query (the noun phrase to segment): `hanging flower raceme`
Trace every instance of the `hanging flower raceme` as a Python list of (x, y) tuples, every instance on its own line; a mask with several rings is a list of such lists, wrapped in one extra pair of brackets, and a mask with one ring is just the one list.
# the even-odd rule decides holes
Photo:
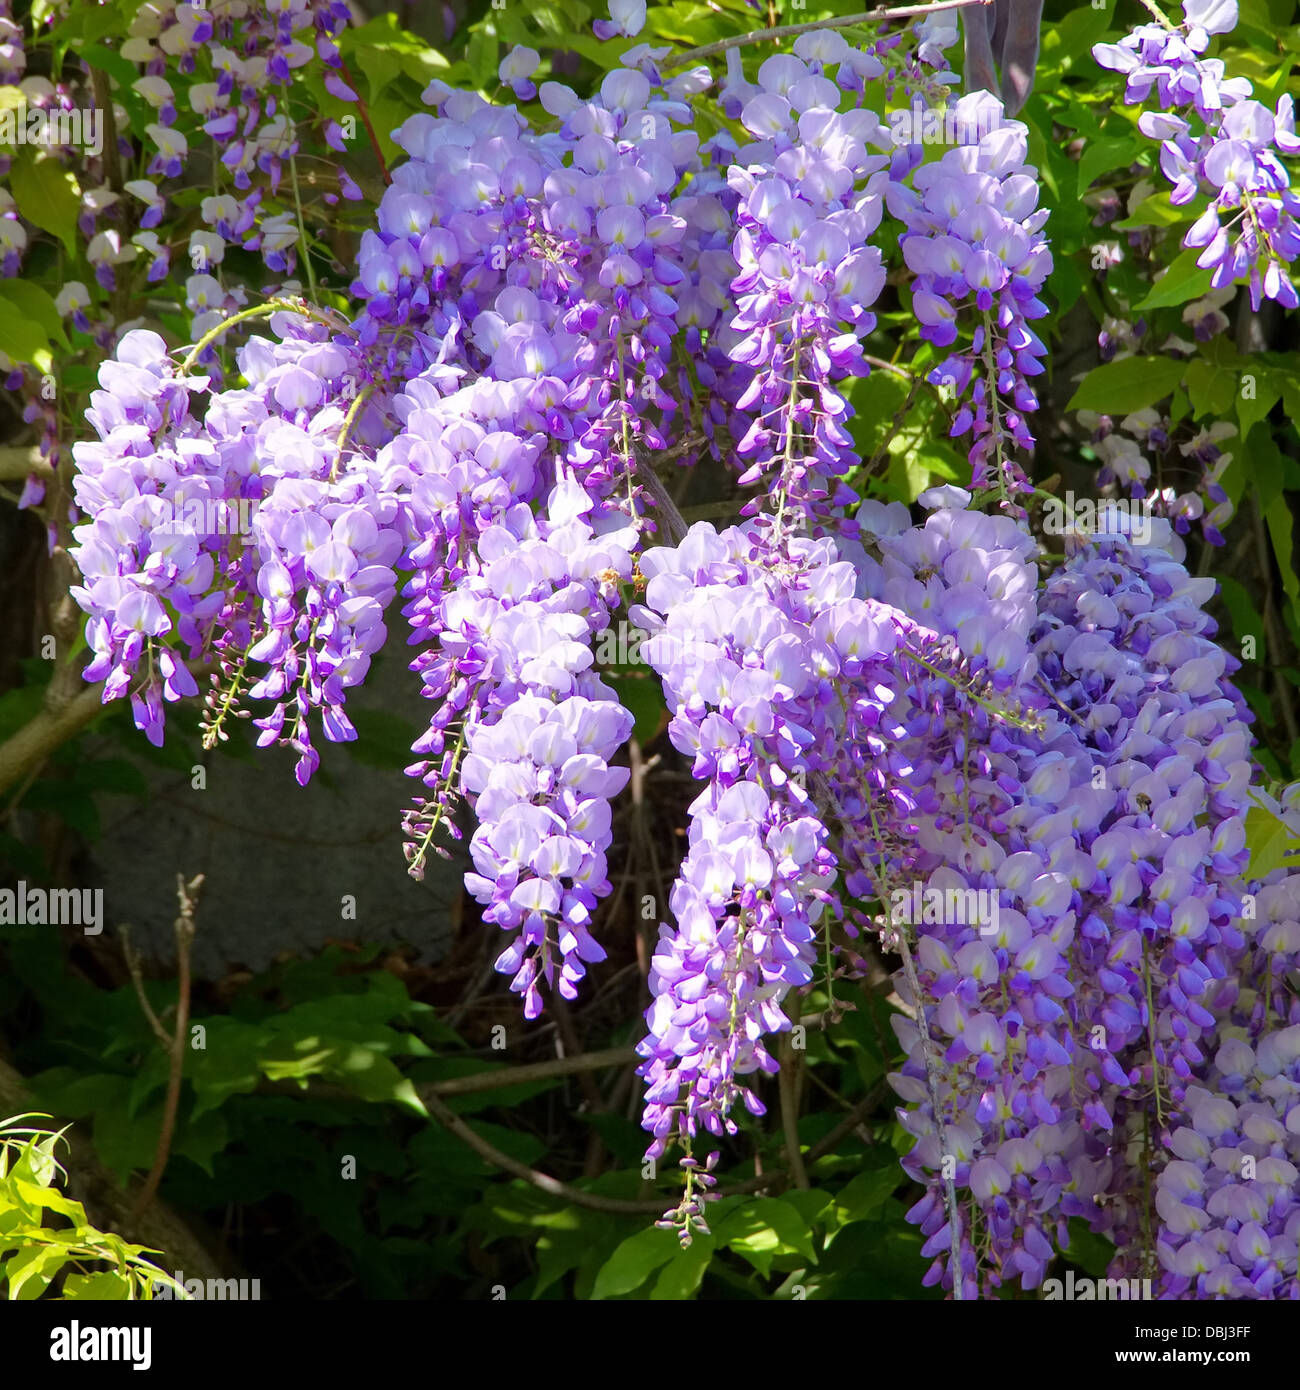
[[(305, 783), (317, 764), (307, 720), (310, 709), (321, 711), (329, 740), (355, 737), (342, 709), (344, 688), (359, 683), (385, 634), (379, 617), (396, 584), (390, 565), (401, 548), (394, 499), (382, 498), (364, 473), (339, 468), (350, 408), (345, 389), (365, 370), (356, 344), (332, 334), (330, 326), (283, 309), (270, 317), (280, 340), (252, 339), (239, 353), (248, 386), (212, 396), (200, 421), (189, 399), (209, 382), (178, 372), (158, 334), (138, 329), (125, 337), (117, 356), (103, 365), (89, 415), (101, 442), (75, 444), (77, 503), (91, 520), (74, 531), (79, 546), (71, 552), (87, 582), (73, 593), (91, 618), (86, 631), (95, 657), (85, 674), (90, 681), (107, 677), (105, 700), (130, 694), (138, 723), (156, 744), (163, 740), (163, 704), (196, 692), (185, 663), (214, 655), (220, 668), (208, 732), (216, 740), (249, 684), (248, 662), (269, 662), (272, 670), (246, 693), (277, 702), (260, 724), (261, 742), (284, 741), (299, 751), (298, 779)], [(363, 412), (352, 439), (371, 426)]]
[(1020, 122), (1002, 119), (999, 99), (978, 91), (956, 102), (954, 131), (963, 143), (911, 172), (911, 187), (902, 180), (914, 161), (895, 168), (886, 196), (890, 212), (907, 227), (900, 244), (913, 275), (912, 306), (924, 336), (941, 349), (953, 345), (969, 326), (972, 342), (931, 369), (927, 380), (951, 389), (959, 405), (950, 433), (955, 437), (971, 433), (972, 487), (997, 489), (1008, 504), (1030, 487), (1013, 451), (1031, 449), (1034, 441), (1026, 417), (1039, 407), (1030, 379), (1042, 373), (1046, 348), (1030, 325), (1048, 312), (1038, 295), (1053, 263), (1043, 232), (1048, 209), (1038, 209), (1037, 171), (1026, 165), (1028, 129)]
[(559, 134), (535, 135), (519, 114), (434, 83), (425, 95), (439, 112), (411, 117), (396, 136), (411, 158), (398, 167), (380, 209), (379, 230), (364, 236), (354, 292), (367, 304), (358, 326), (363, 342), (373, 342), (386, 325), (409, 325), (414, 335), (400, 368), (412, 377), (432, 363), (458, 363), (502, 381), (529, 380), (547, 432), (562, 443), (566, 462), (593, 497), (626, 507), (638, 450), (664, 448), (677, 404), (660, 384), (668, 370), (680, 312), (674, 293), (687, 280), (678, 247), (689, 225), (675, 210), (672, 194), (686, 171), (698, 167), (694, 136), (673, 131), (669, 116), (685, 121), (686, 108), (665, 114), (642, 73), (623, 68), (606, 76), (599, 101), (585, 102), (557, 83), (542, 84), (541, 100), (562, 119)]
[(1211, 283), (1216, 289), (1243, 282), (1249, 284), (1252, 306), (1257, 312), (1266, 297), (1294, 309), (1300, 301), (1287, 269), (1300, 251), (1300, 198), (1291, 190), (1289, 174), (1279, 156), (1300, 154), (1292, 96), (1282, 95), (1273, 111), (1252, 98), (1253, 84), (1244, 77), (1226, 78), (1224, 61), (1203, 57), (1212, 35), (1231, 33), (1239, 18), (1236, 0), (1185, 0), (1183, 24), (1144, 23), (1117, 44), (1095, 44), (1093, 54), (1100, 65), (1125, 74), (1125, 103), (1139, 106), (1154, 98), (1160, 109), (1143, 111), (1138, 123), (1143, 135), (1161, 142), (1160, 168), (1172, 186), (1171, 203), (1180, 207), (1206, 193), (1210, 203), (1182, 240), (1184, 246), (1202, 248), (1196, 264), (1213, 271)]
[(885, 282), (879, 250), (865, 243), (881, 222), (887, 158), (867, 152), (869, 144), (886, 144), (877, 116), (862, 109), (839, 113), (840, 88), (800, 57), (770, 57), (758, 71), (758, 88), (742, 102), (739, 119), (754, 141), (737, 151), (727, 181), (739, 198), (734, 254), (740, 272), (731, 285), (738, 311), (729, 325), (740, 338), (727, 349), (733, 360), (753, 371), (752, 380), (737, 404), (736, 451), (745, 485), (762, 483), (776, 495), (778, 521), (787, 507), (828, 521), (833, 511), (857, 499), (842, 478), (856, 460), (846, 425), (851, 409), (837, 383), (868, 372), (861, 341), (876, 325), (871, 308)]
[[(443, 395), (429, 372), (395, 402), (404, 427), (375, 460), (384, 487), (409, 499), (403, 516), (408, 563), (415, 569), (404, 610), (422, 652), (414, 661), (426, 697), (437, 702), (429, 729), (413, 747), (421, 759), (406, 769), (430, 790), (406, 815), (410, 872), (421, 878), (438, 829), (459, 834), (450, 814), (459, 795), (467, 795), (479, 824), (470, 846), (475, 868), (466, 878), (488, 921), (515, 935), (497, 962), (524, 997), (526, 1017), (537, 1017), (543, 981), (571, 999), (588, 963), (604, 957), (588, 930), (598, 898), (609, 891), (603, 855), (610, 842), (610, 800), (626, 781), (627, 771), (607, 765), (630, 731), (631, 718), (592, 670), (591, 634), (605, 627), (622, 582), (631, 576), (636, 529), (612, 514), (592, 525), (593, 500), (572, 478), (556, 475), (530, 381), (478, 381)], [(548, 490), (546, 509), (538, 516), (526, 500)], [(441, 373), (444, 388), (454, 385), (452, 372)]]
[(573, 1000), (587, 963), (605, 958), (589, 931), (598, 899), (610, 891), (604, 853), (610, 842), (610, 799), (627, 783), (628, 771), (608, 764), (631, 731), (633, 719), (592, 668), (591, 635), (608, 624), (608, 607), (631, 572), (635, 527), (595, 534), (587, 520), (593, 500), (570, 478), (553, 491), (543, 520), (521, 506), (479, 535), (477, 572), (464, 576), (445, 606), (450, 628), (441, 645), (464, 644), (484, 678), (476, 705), (462, 714), (465, 745), (462, 786), (469, 795), (479, 824), (470, 847), (476, 870), (466, 880), (489, 922), (519, 934), (497, 960), (497, 969), (513, 976), (511, 988), (524, 994), (526, 1018), (541, 1011), (540, 981), (554, 987), (558, 963), (560, 995)]
[[(873, 593), (927, 623), (949, 646), (929, 653), (912, 641), (898, 655), (902, 680), (891, 714), (903, 728), (891, 744), (886, 793), (858, 797), (870, 835), (860, 833), (858, 894), (879, 898), (885, 942), (904, 936), (913, 944), (918, 995), (905, 975), (897, 985), (916, 1017), (896, 1021), (908, 1058), (893, 1084), (910, 1107), (903, 1121), (918, 1142), (903, 1165), (928, 1191), (910, 1215), (927, 1238), (924, 1253), (935, 1258), (925, 1281), (952, 1287), (959, 1262), (964, 1296), (972, 1298), (1014, 1276), (1028, 1289), (1041, 1283), (1058, 1232), (1053, 1185), (1070, 1181), (1063, 1155), (1070, 1138), (1072, 1041), (1068, 1015), (1068, 952), (1074, 933), (1075, 842), (1064, 805), (1083, 820), (1099, 816), (1105, 801), (1089, 788), (1087, 759), (1037, 690), (1029, 636), (1035, 617), (1034, 541), (1010, 519), (940, 508), (922, 528), (902, 529), (888, 514), (870, 519), (882, 560), (868, 571)], [(962, 1245), (954, 1261), (954, 1223)]]
[(779, 550), (769, 549), (755, 526), (719, 532), (699, 522), (676, 548), (651, 548), (640, 561), (648, 581), (644, 604), (632, 616), (652, 633), (640, 650), (663, 680), (673, 718), (668, 733), (705, 786), (691, 807), (689, 850), (669, 900), (677, 927), (663, 926), (652, 966), (648, 1036), (640, 1046), (647, 1089), (643, 1125), (654, 1136), (649, 1153), (661, 1156), (673, 1141), (689, 1146), (701, 1128), (711, 1135), (734, 1133), (737, 1105), (761, 1114), (764, 1105), (743, 1077), (778, 1069), (762, 1038), (789, 1026), (780, 1004), (788, 991), (811, 980), (818, 924), (832, 896), (836, 863), (821, 814), (806, 785), (833, 733), (834, 678), (848, 666), (878, 706), (888, 695), (874, 686), (897, 640), (888, 609), (856, 599), (853, 564), (838, 559), (832, 541), (789, 541)]

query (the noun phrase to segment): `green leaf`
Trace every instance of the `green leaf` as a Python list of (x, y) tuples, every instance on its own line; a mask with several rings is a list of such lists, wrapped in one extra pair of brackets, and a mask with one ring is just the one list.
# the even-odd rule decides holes
[(1241, 438), (1244, 442), (1254, 425), (1267, 417), (1282, 396), (1282, 389), (1275, 380), (1272, 372), (1254, 368), (1252, 363), (1246, 363), (1249, 369), (1241, 375), (1241, 388), (1236, 394), (1237, 412)]
[(135, 65), (115, 51), (97, 43), (87, 43), (80, 47), (80, 56), (93, 69), (99, 69), (110, 75), (124, 91), (130, 91), (134, 83), (140, 75)]
[(1068, 410), (1087, 409), (1116, 416), (1125, 415), (1154, 404), (1170, 395), (1182, 380), (1188, 364), (1177, 359), (1162, 357), (1130, 357), (1100, 365), (1088, 373), (1067, 405)]
[(209, 1110), (197, 1118), (192, 1115), (184, 1123), (174, 1144), (174, 1155), (190, 1160), (210, 1178), (214, 1176), (213, 1162), (217, 1154), (221, 1153), (229, 1146), (229, 1128), (221, 1112)]
[(70, 351), (71, 347), (54, 300), (42, 286), (27, 280), (9, 279), (0, 281), (0, 294), (41, 327), (49, 338), (55, 340), (66, 350)]
[(1069, 1243), (1064, 1253), (1069, 1261), (1082, 1269), (1092, 1278), (1104, 1278), (1115, 1253), (1114, 1246), (1107, 1240), (1091, 1231), (1081, 1218), (1073, 1217), (1068, 1222)]
[(342, 1049), (329, 1068), (329, 1073), (356, 1094), (369, 1101), (393, 1101), (427, 1118), (428, 1113), (410, 1081), (393, 1062), (375, 1049), (361, 1046)]
[(1110, 138), (1088, 142), (1079, 161), (1078, 169), (1077, 196), (1082, 197), (1100, 175), (1129, 167), (1141, 147), (1132, 135), (1120, 138)]
[(650, 1294), (651, 1301), (680, 1301), (692, 1298), (697, 1291), (714, 1253), (715, 1241), (709, 1236), (696, 1235), (690, 1246), (675, 1255), (660, 1274)]
[(123, 4), (123, 0), (116, 0), (101, 7), (88, 4), (72, 7), (71, 14), (56, 27), (51, 36), (57, 45), (65, 45), (75, 40), (92, 40), (116, 33), (124, 33), (130, 22), (125, 11), (129, 7), (132, 19), (138, 10), (135, 0), (130, 0), (129, 6)]
[(780, 1198), (756, 1197), (743, 1202), (713, 1228), (716, 1240), (744, 1257), (766, 1276), (776, 1255), (798, 1253), (814, 1264), (817, 1258), (808, 1226), (798, 1211)]
[(472, 33), (465, 50), (465, 57), (475, 86), (481, 90), (489, 90), (498, 83), (499, 41), (491, 26), (485, 26)]
[(643, 748), (659, 734), (668, 722), (668, 713), (661, 687), (657, 678), (647, 673), (629, 673), (606, 676), (607, 682), (616, 693), (620, 702), (634, 717), (634, 736)]
[(1293, 556), (1293, 533), (1294, 517), (1284, 494), (1280, 493), (1270, 501), (1265, 510), (1265, 519), (1286, 594), (1294, 605), (1300, 597), (1300, 578), (1296, 573)]
[(254, 1091), (262, 1077), (261, 1060), (269, 1050), (274, 1036), (270, 1031), (248, 1025), (228, 1017), (219, 1016), (201, 1020), (206, 1031), (205, 1048), (189, 1051), (185, 1063), (185, 1075), (195, 1092), (193, 1117), (197, 1118), (205, 1111), (219, 1106), (232, 1095)]
[(1074, 7), (1059, 20), (1043, 26), (1042, 41), (1042, 60), (1068, 62), (1086, 55), (1091, 62), (1091, 46), (1102, 38), (1108, 28), (1110, 16), (1105, 8), (1095, 9), (1091, 5)]
[(1135, 310), (1147, 310), (1181, 304), (1202, 297), (1210, 288), (1212, 272), (1198, 268), (1196, 261), (1201, 252), (1198, 248), (1189, 248), (1176, 257), (1162, 277), (1157, 281), (1149, 294), (1140, 302), (1133, 306)]
[(75, 174), (46, 153), (32, 155), (25, 151), (10, 170), (10, 186), (19, 211), (32, 223), (59, 238), (70, 256), (76, 256), (77, 219), (80, 211), (81, 190)]
[(1264, 635), (1263, 617), (1255, 600), (1241, 583), (1225, 575), (1219, 579), (1220, 595), (1231, 616), (1235, 636), (1240, 640), (1252, 635), (1256, 640), (1257, 649), (1262, 646)]
[(34, 1243), (25, 1246), (5, 1264), (3, 1273), (8, 1284), (8, 1299), (26, 1301), (38, 1299), (69, 1257), (67, 1249), (42, 1243)]
[(835, 1199), (836, 1214), (841, 1225), (863, 1220), (874, 1219), (877, 1213), (885, 1208), (891, 1196), (900, 1184), (900, 1170), (892, 1163), (887, 1166), (860, 1173), (850, 1181)]
[(1193, 407), (1193, 416), (1198, 419), (1207, 414), (1217, 417), (1223, 417), (1232, 411), (1238, 392), (1241, 373), (1236, 367), (1227, 367), (1199, 357), (1186, 364), (1186, 388)]
[(673, 1231), (650, 1226), (623, 1240), (598, 1272), (591, 1295), (592, 1300), (601, 1300), (629, 1293), (639, 1288), (653, 1272), (669, 1262), (681, 1250), (678, 1238)]
[(29, 363), (43, 373), (50, 371), (53, 364), (48, 337), (39, 324), (28, 316), (9, 298), (0, 296), (0, 349), (15, 363)]
[(1110, 224), (1114, 230), (1134, 230), (1146, 227), (1170, 227), (1192, 220), (1192, 213), (1184, 204), (1176, 207), (1170, 203), (1168, 192), (1149, 195), (1126, 219)]

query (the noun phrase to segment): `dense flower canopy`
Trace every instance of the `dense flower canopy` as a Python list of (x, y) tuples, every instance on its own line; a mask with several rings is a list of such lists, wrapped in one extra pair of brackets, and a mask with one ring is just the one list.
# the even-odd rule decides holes
[[(712, 1148), (761, 1113), (795, 991), (864, 970), (865, 940), (900, 956), (897, 1090), (930, 1282), (966, 1298), (1040, 1286), (1075, 1217), (1111, 1238), (1117, 1272), (1154, 1277), (1161, 1297), (1299, 1298), (1300, 874), (1251, 875), (1245, 819), (1259, 780), (1249, 711), (1207, 609), (1216, 585), (1184, 567), (1190, 520), (1213, 542), (1229, 518), (1218, 432), (1187, 446), (1202, 480), (1191, 495), (1162, 489), (1148, 535), (1116, 523), (1049, 556), (1028, 512), (1053, 228), (1026, 128), (985, 91), (952, 102), (958, 141), (936, 158), (919, 131), (884, 122), (869, 98), (878, 86), (929, 109), (946, 100), (956, 28), (940, 14), (864, 46), (826, 28), (747, 68), (739, 51), (678, 73), (660, 48), (630, 47), (590, 95), (537, 75), (538, 53), (518, 46), (501, 61), (497, 100), (435, 80), (393, 137), (402, 153), (359, 249), (346, 317), (295, 285), (252, 305), (212, 274), (236, 247), (286, 279), (298, 263), (297, 223), (270, 200), (298, 150), (275, 95), (303, 65), (318, 64), (334, 97), (355, 100), (336, 46), (347, 6), (291, 0), (247, 8), (234, 43), (228, 7), (177, 5), (130, 41), (157, 124), (134, 245), (166, 271), (168, 250), (149, 237), (190, 154), (166, 73), (213, 68), (188, 94), (230, 187), (203, 200), (188, 289), (194, 347), (181, 362), (152, 328), (125, 332), (101, 368), (76, 459), (74, 558), (92, 658), (85, 671), (159, 745), (173, 704), (199, 693), (191, 665), (216, 663), (204, 729), (211, 744), (234, 714), (253, 712), (260, 745), (290, 746), (305, 786), (329, 743), (357, 737), (346, 708), (400, 608), (429, 717), (405, 772), (420, 788), (403, 820), (413, 875), (471, 813), (467, 882), (527, 1020), (580, 993), (601, 945), (614, 819), (634, 717), (600, 669), (593, 643), (622, 614), (638, 626), (669, 712), (668, 737), (698, 785), (652, 962), (639, 1065), (648, 1156), (682, 1161), (687, 1194), (663, 1219), (687, 1242), (705, 1225)], [(1177, 203), (1209, 198), (1185, 239), (1213, 281), (1293, 309), (1298, 204), (1281, 157), (1300, 153), (1290, 96), (1265, 107), (1206, 50), (1237, 20), (1232, 0), (1191, 1), (1181, 25), (1148, 23), (1095, 57), (1121, 74)], [(923, 374), (950, 405), (967, 475), (908, 506), (861, 499), (851, 384), (880, 368), (867, 347), (899, 282), (929, 352)], [(683, 524), (654, 467), (669, 452), (678, 465), (722, 469), (746, 498), (729, 525)], [(1094, 437), (1106, 483), (1146, 498), (1151, 467), (1108, 417)], [(95, 280), (111, 291), (122, 246), (85, 213)], [(615, 0), (595, 31), (606, 42), (640, 34), (647, 6)], [(251, 507), (250, 529), (171, 525), (195, 506), (230, 514)], [(225, 379), (217, 353), (227, 328), (247, 322), (270, 331), (245, 338)], [(982, 914), (907, 911), (923, 886)], [(1158, 1231), (1148, 1231), (1139, 1172), (1155, 1165)], [(0, 218), (0, 250), (17, 267), (23, 240)], [(69, 283), (61, 311), (85, 317), (87, 287)], [(1121, 426), (1150, 442), (1160, 422), (1132, 416)]]

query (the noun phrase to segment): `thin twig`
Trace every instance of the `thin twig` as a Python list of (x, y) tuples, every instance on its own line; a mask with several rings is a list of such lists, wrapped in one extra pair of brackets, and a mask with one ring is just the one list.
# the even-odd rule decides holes
[(136, 1220), (149, 1204), (157, 1191), (167, 1164), (179, 1102), (190, 1005), (190, 949), (195, 933), (194, 915), (198, 896), (205, 879), (201, 873), (188, 882), (178, 872), (177, 879), (179, 914), (174, 923), (178, 953), (178, 995), (175, 1036), (171, 1046), (171, 1061), (162, 1121), (153, 1166), (134, 1206), (132, 1219)]
[(170, 1053), (172, 1049), (172, 1040), (149, 1002), (145, 991), (142, 971), (139, 957), (130, 943), (130, 927), (124, 923), (119, 928), (123, 953), (142, 1011), (165, 1051)]
[(575, 1075), (624, 1065), (639, 1059), (634, 1046), (613, 1048), (495, 1070), (420, 1085), (416, 1089), (422, 1100), (428, 1102), (430, 1098), (471, 1094), (569, 1075)]
[[(806, 1190), (811, 1186), (800, 1149), (797, 1122), (797, 1056), (792, 1032), (782, 1036), (782, 1055), (778, 1077), (778, 1092), (786, 1158), (790, 1173), (796, 1187)], [(786, 1009), (792, 1028), (798, 1025), (801, 1001), (797, 991), (792, 991)]]
[(357, 107), (378, 161), (385, 184), (391, 186), (392, 178), (373, 127), (365, 101), (361, 96), (359, 89), (346, 64), (340, 57), (339, 68), (344, 80), (357, 95)]
[(657, 514), (662, 520), (674, 544), (680, 542), (686, 534), (688, 528), (672, 498), (650, 462), (643, 458), (638, 461), (638, 475), (646, 485), (646, 489), (654, 499), (657, 507)]
[(839, 1123), (809, 1150), (805, 1157), (805, 1162), (810, 1164), (834, 1150), (840, 1141), (859, 1126), (864, 1118), (875, 1109), (888, 1087), (882, 1083), (873, 1089), (848, 1112)]
[[(480, 1136), (437, 1096), (425, 1092), (422, 1097), (432, 1115), (450, 1132), (486, 1161), (548, 1194), (580, 1207), (613, 1214), (642, 1215), (662, 1212), (667, 1198), (631, 1200), (602, 1197), (573, 1187), (506, 1155)], [(783, 1175), (777, 1173), (748, 1180), (716, 1195), (720, 1196), (739, 1195), (782, 1184)]]
[[(572, 1056), (582, 1054), (582, 1047), (571, 1013), (565, 1000), (556, 993), (549, 1002), (556, 1018), (559, 1035), (565, 1053)], [(575, 1073), (590, 1110), (601, 1111), (605, 1109), (603, 1096), (589, 1068)]]

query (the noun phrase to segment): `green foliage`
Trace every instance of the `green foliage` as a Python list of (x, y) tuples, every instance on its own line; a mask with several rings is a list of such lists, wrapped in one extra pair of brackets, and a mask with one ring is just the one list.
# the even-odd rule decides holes
[(104, 1301), (152, 1299), (157, 1288), (168, 1285), (178, 1297), (188, 1297), (175, 1281), (144, 1259), (148, 1248), (128, 1243), (115, 1234), (102, 1232), (90, 1223), (82, 1205), (60, 1191), (56, 1181), (66, 1176), (54, 1153), (62, 1134), (20, 1124), (22, 1120), (40, 1116), (21, 1115), (0, 1121), (0, 1292), (10, 1300), (34, 1300), (44, 1297)]

